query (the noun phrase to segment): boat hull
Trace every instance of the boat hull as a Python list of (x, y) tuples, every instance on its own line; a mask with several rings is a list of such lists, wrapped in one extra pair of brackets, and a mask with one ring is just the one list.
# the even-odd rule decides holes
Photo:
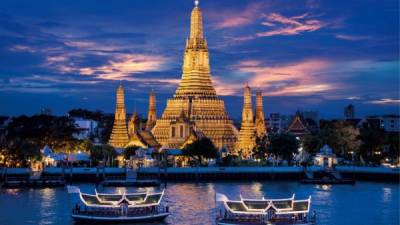
[(85, 215), (73, 214), (72, 217), (75, 222), (91, 222), (112, 223), (129, 223), (150, 222), (160, 221), (164, 220), (169, 214), (170, 213), (158, 213), (160, 214), (147, 215), (131, 217), (122, 216), (116, 217), (95, 216), (91, 215)]
[(308, 222), (300, 223), (280, 222), (274, 223), (270, 222), (264, 223), (251, 223), (242, 222), (226, 221), (220, 220), (222, 221), (217, 221), (217, 225), (313, 225), (316, 223)]

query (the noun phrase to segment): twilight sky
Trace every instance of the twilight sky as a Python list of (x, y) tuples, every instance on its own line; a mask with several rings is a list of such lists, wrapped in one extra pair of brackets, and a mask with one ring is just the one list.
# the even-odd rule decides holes
[[(248, 82), (251, 87), (264, 90), (264, 104), (266, 113), (277, 112), (292, 114), (297, 110), (318, 110), (321, 117), (342, 117), (344, 105), (355, 103), (357, 116), (376, 114), (399, 113), (399, 6), (397, 0), (337, 0), (200, 0), (200, 6), (203, 13), (204, 31), (209, 47), (213, 82), (224, 101), (231, 118), (239, 118), (242, 107), (242, 88)], [(193, 4), (193, 0), (56, 0), (1, 0), (0, 5), (0, 114), (14, 115), (38, 113), (42, 107), (49, 107), (57, 114), (63, 114), (70, 109), (79, 107), (114, 112), (115, 93), (119, 80), (123, 80), (127, 110), (131, 113), (135, 108), (143, 115), (147, 114), (147, 93), (153, 88), (157, 93), (157, 102), (159, 116), (164, 108), (166, 98), (172, 96), (179, 81), (185, 40), (189, 31), (189, 19)]]

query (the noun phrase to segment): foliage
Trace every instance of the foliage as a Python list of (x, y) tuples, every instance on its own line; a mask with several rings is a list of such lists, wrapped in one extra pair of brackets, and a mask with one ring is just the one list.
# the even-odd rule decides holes
[(76, 132), (74, 121), (67, 117), (59, 117), (48, 115), (36, 115), (31, 117), (23, 116), (13, 118), (6, 128), (6, 140), (10, 141), (14, 140), (18, 138), (26, 140), (39, 148), (49, 145), (53, 150), (58, 151), (63, 151), (70, 150), (76, 143), (77, 145), (77, 140), (73, 137), (73, 133)]
[(139, 148), (138, 146), (128, 146), (130, 147), (125, 148), (124, 153), (124, 158), (127, 160), (131, 158), (131, 156), (135, 156), (136, 154), (136, 150), (140, 149)]
[(12, 163), (8, 166), (14, 167), (19, 165), (22, 166), (28, 166), (29, 164), (29, 160), (33, 161), (38, 160), (40, 160), (41, 156), (40, 152), (40, 148), (35, 145), (27, 140), (25, 140), (17, 138), (12, 141), (8, 142), (4, 152), (6, 156), (6, 160), (10, 163)]
[(293, 155), (293, 154), (297, 152), (299, 147), (299, 142), (296, 138), (295, 136), (285, 133), (281, 133), (283, 134), (275, 134), (270, 136), (270, 152), (275, 155), (280, 157), (288, 161), (292, 161)]
[(199, 140), (197, 140), (192, 143), (187, 145), (183, 150), (183, 154), (191, 157), (196, 159), (197, 161), (201, 163), (203, 158), (209, 159), (212, 158), (216, 158), (218, 155), (218, 150), (209, 138), (202, 138)]
[(305, 135), (302, 139), (302, 146), (308, 153), (313, 154), (317, 153), (322, 146), (326, 144), (332, 148), (337, 155), (347, 156), (349, 152), (357, 152), (361, 143), (358, 138), (359, 136), (359, 130), (355, 128), (351, 125), (345, 122), (333, 121), (335, 122), (329, 122), (325, 121), (321, 127), (321, 131), (316, 134), (311, 134)]
[(378, 163), (381, 158), (381, 156), (375, 155), (374, 152), (379, 152), (383, 151), (385, 139), (384, 129), (379, 129), (368, 127), (364, 127), (360, 129), (360, 134), (359, 138), (361, 141), (360, 152), (360, 156), (362, 156), (362, 158), (375, 163)]
[(387, 154), (393, 160), (397, 160), (397, 159), (400, 155), (400, 149), (399, 151), (400, 145), (400, 138), (398, 133), (387, 133), (385, 137), (385, 144), (388, 148), (388, 152), (384, 153)]
[(254, 149), (253, 150), (253, 157), (259, 159), (265, 159), (267, 156), (269, 151), (268, 147), (269, 143), (268, 137), (269, 136), (265, 135), (262, 137), (257, 137), (256, 140), (256, 145)]
[(117, 153), (113, 147), (107, 144), (104, 144), (100, 145), (94, 145), (90, 151), (90, 156), (92, 160), (96, 163), (100, 161), (103, 161), (104, 163), (108, 161), (112, 158), (115, 158), (117, 155)]

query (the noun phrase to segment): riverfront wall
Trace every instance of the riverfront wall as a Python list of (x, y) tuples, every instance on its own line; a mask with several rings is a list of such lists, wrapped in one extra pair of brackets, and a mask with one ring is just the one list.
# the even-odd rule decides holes
[[(184, 180), (190, 181), (201, 180), (215, 180), (219, 181), (236, 180), (290, 180), (299, 181), (305, 178), (304, 167), (197, 167), (180, 168), (170, 167), (166, 168), (152, 167), (147, 168), (140, 168), (137, 172), (137, 179), (160, 179), (165, 181)], [(44, 176), (63, 176), (66, 181), (73, 181), (94, 182), (106, 179), (120, 178), (125, 180), (127, 172), (125, 168), (45, 168), (42, 174)], [(399, 182), (400, 174), (399, 168), (376, 167), (365, 167), (339, 166), (335, 169), (341, 173), (344, 178), (352, 178), (356, 180), (383, 181)], [(0, 168), (0, 179), (3, 180), (7, 177), (11, 177), (20, 176), (25, 177), (31, 174), (30, 170), (26, 168)], [(324, 169), (320, 167), (314, 166), (312, 167), (307, 167), (307, 171), (316, 174), (323, 173)]]

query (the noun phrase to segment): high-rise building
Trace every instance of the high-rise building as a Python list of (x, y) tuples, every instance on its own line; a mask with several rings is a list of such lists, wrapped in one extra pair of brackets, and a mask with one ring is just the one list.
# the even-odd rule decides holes
[[(202, 14), (197, 2), (191, 13), (190, 34), (186, 42), (186, 47), (184, 52), (181, 81), (173, 97), (167, 101), (166, 107), (161, 117), (157, 121), (152, 131), (156, 139), (162, 146), (169, 147), (182, 147), (189, 139), (190, 135), (194, 133), (210, 138), (215, 145), (219, 148), (225, 147), (232, 151), (238, 132), (226, 112), (223, 100), (217, 96), (211, 80), (209, 60), (209, 54), (206, 40), (203, 36)], [(179, 138), (182, 143), (170, 143), (173, 135), (177, 135), (177, 129), (179, 130), (178, 135), (182, 134)], [(184, 115), (184, 120), (181, 119)]]
[(247, 85), (244, 89), (244, 101), (242, 115), (242, 122), (239, 135), (238, 140), (235, 147), (235, 153), (237, 154), (241, 153), (242, 158), (247, 158), (252, 155), (251, 154), (256, 143), (255, 142), (255, 136), (256, 136), (254, 123), (253, 118), (252, 98), (251, 91), (250, 87)]
[(112, 132), (109, 140), (109, 144), (116, 148), (124, 148), (125, 146), (128, 142), (128, 135), (126, 121), (126, 111), (124, 101), (124, 90), (121, 83), (120, 84), (117, 90), (116, 106), (115, 113), (115, 117)]
[(355, 118), (355, 109), (353, 104), (351, 104), (347, 105), (344, 109), (344, 115), (345, 119), (351, 119)]
[(263, 98), (262, 93), (259, 89), (256, 93), (256, 104), (255, 121), (256, 133), (257, 137), (262, 137), (267, 134), (266, 127), (265, 118), (263, 106)]
[(154, 91), (151, 91), (150, 95), (149, 96), (149, 106), (147, 120), (146, 126), (146, 130), (150, 130), (155, 126), (157, 118), (156, 111), (156, 96)]

